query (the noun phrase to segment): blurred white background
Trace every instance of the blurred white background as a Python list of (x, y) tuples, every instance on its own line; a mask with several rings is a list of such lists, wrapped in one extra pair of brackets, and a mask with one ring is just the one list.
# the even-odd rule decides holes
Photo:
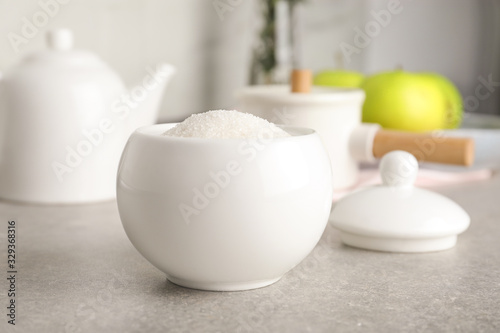
[[(27, 53), (44, 48), (44, 33), (48, 30), (66, 26), (74, 31), (76, 47), (94, 51), (124, 78), (129, 86), (146, 75), (146, 67), (163, 61), (175, 65), (179, 71), (168, 87), (162, 106), (160, 121), (180, 121), (190, 114), (216, 108), (230, 108), (234, 103), (233, 90), (247, 84), (252, 51), (256, 41), (260, 22), (260, 0), (218, 0), (223, 2), (236, 4), (221, 17), (214, 8), (214, 0), (60, 0), (61, 4), (55, 0), (28, 1), (24, 0), (0, 0), (0, 54), (0, 72), (8, 69)], [(352, 56), (352, 61), (345, 64), (347, 68), (370, 73), (402, 67), (407, 70), (440, 72), (455, 82), (464, 96), (474, 95), (479, 76), (486, 78), (491, 74), (494, 81), (500, 81), (500, 1), (493, 0), (400, 0), (401, 12), (391, 18), (391, 22), (373, 38), (368, 46)], [(376, 0), (308, 0), (304, 6), (303, 19), (303, 48), (304, 64), (315, 71), (336, 67), (341, 42), (353, 44), (356, 35), (355, 28), (364, 29), (365, 24), (374, 19), (372, 12), (387, 9), (388, 1)], [(18, 45), (20, 51), (16, 53), (8, 39), (9, 33), (21, 34), (24, 18), (32, 21), (33, 15), (42, 10), (42, 4), (59, 3), (57, 11), (28, 43)], [(499, 113), (499, 94), (496, 90), (492, 97), (482, 102), (477, 112)]]

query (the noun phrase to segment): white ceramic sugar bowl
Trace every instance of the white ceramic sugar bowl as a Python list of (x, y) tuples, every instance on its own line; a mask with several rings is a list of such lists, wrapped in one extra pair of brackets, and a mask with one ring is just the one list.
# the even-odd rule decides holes
[(455, 246), (458, 235), (467, 229), (470, 223), (470, 217), (460, 206), (448, 198), (434, 192), (417, 188), (413, 186), (418, 170), (418, 163), (414, 156), (406, 152), (400, 151), (394, 151), (384, 156), (380, 165), (380, 169), (383, 185), (375, 186), (355, 192), (336, 203), (331, 216), (332, 224), (339, 230), (342, 241), (346, 244), (351, 246), (373, 250), (393, 252), (424, 252), (444, 250)]
[(123, 153), (117, 178), (117, 197), (120, 216), (127, 235), (139, 252), (155, 266), (167, 274), (169, 280), (181, 286), (207, 290), (241, 290), (262, 287), (275, 282), (307, 256), (320, 239), (327, 223), (332, 202), (331, 168), (328, 156), (318, 135), (313, 130), (283, 127), (293, 136), (274, 139), (264, 143), (248, 139), (204, 139), (161, 136), (173, 124), (162, 124), (141, 128), (132, 134)]

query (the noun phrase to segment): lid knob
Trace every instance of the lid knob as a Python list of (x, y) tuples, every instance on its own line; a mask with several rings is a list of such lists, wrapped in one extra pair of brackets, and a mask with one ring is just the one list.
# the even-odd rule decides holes
[(382, 180), (384, 185), (394, 187), (412, 187), (417, 176), (418, 170), (418, 160), (411, 154), (404, 151), (393, 151), (383, 156), (379, 167)]
[(71, 30), (67, 29), (59, 29), (48, 32), (47, 37), (47, 42), (50, 49), (54, 50), (63, 51), (71, 49), (73, 45), (73, 34)]

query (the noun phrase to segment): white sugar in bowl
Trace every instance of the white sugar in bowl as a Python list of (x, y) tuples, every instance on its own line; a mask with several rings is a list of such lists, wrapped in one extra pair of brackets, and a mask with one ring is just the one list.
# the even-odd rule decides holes
[(292, 136), (270, 140), (248, 139), (204, 139), (161, 136), (172, 124), (161, 124), (141, 128), (132, 134), (123, 153), (118, 172), (117, 185), (117, 197), (120, 216), (127, 235), (138, 251), (156, 267), (165, 273), (171, 282), (187, 287), (208, 290), (242, 290), (262, 287), (276, 282), (310, 253), (319, 240), (327, 224), (332, 202), (332, 185), (330, 161), (319, 137), (313, 130), (288, 127), (282, 127)]

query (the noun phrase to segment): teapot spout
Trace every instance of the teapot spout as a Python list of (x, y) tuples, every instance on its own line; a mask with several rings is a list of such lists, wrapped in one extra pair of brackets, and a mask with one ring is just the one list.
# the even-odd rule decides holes
[(156, 68), (150, 67), (146, 68), (147, 74), (142, 81), (137, 84), (129, 90), (129, 95), (131, 102), (136, 104), (135, 110), (131, 110), (130, 116), (128, 120), (130, 132), (130, 135), (136, 128), (156, 123), (160, 109), (160, 106), (165, 88), (176, 70), (174, 66), (163, 63), (156, 66)]

